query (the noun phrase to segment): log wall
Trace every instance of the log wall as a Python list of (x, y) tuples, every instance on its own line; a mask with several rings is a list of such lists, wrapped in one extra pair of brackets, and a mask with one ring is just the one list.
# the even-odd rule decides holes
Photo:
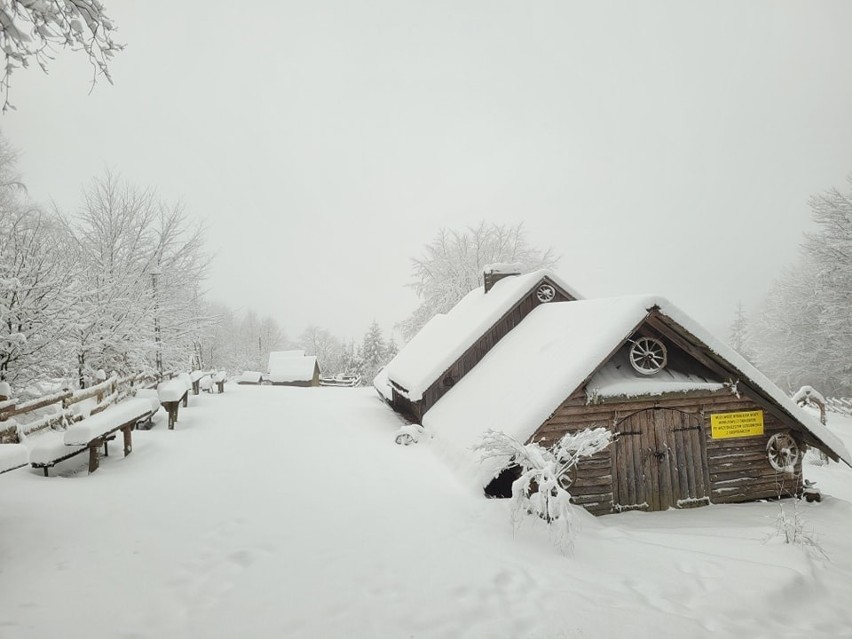
[[(701, 461), (702, 477), (709, 481), (709, 503), (741, 502), (801, 493), (801, 453), (793, 475), (787, 476), (771, 467), (766, 452), (766, 445), (772, 434), (789, 431), (800, 443), (799, 435), (748, 397), (738, 397), (726, 389), (717, 392), (679, 393), (668, 396), (626, 399), (608, 399), (587, 406), (585, 393), (582, 389), (563, 402), (529, 440), (548, 446), (558, 441), (565, 433), (601, 426), (615, 431), (617, 422), (635, 413), (652, 408), (671, 409), (698, 416), (702, 428), (703, 450), (699, 453), (707, 457)], [(617, 494), (627, 494), (627, 489), (621, 490), (615, 483), (622, 480), (615, 465), (614, 444), (578, 465), (577, 480), (570, 490), (576, 502), (597, 515), (639, 507), (651, 510), (653, 501), (648, 505), (618, 503)], [(764, 435), (730, 439), (711, 439), (710, 416), (715, 413), (738, 412), (764, 410)], [(704, 505), (705, 499), (683, 505)], [(800, 452), (804, 453), (804, 446), (800, 445)]]

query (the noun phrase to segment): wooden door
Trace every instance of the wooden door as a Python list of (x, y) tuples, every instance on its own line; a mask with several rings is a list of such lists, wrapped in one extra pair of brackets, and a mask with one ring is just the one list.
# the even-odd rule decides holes
[(614, 447), (613, 462), (614, 502), (616, 510), (642, 509), (652, 511), (663, 510), (673, 507), (687, 507), (709, 503), (710, 487), (706, 461), (703, 420), (700, 415), (668, 409), (648, 409), (633, 414), (621, 420), (616, 427), (618, 434)]

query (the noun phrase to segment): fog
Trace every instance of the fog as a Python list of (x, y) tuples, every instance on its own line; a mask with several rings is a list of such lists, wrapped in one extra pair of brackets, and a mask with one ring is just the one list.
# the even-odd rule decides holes
[(20, 152), (19, 168), (33, 198), (73, 211), (87, 182), (111, 168), (138, 186), (151, 186), (207, 224), (209, 249), (215, 254), (207, 284), (209, 298), (274, 316), (291, 337), (313, 322), (343, 337), (358, 337), (374, 318), (388, 329), (414, 309), (417, 300), (408, 288), (409, 262), (442, 226), (463, 227), (484, 220), (507, 224), (523, 222), (531, 243), (560, 253), (559, 274), (588, 297), (647, 292), (664, 295), (716, 332), (723, 335), (739, 300), (753, 312), (778, 272), (794, 262), (802, 233), (809, 228), (808, 196), (840, 183), (852, 169), (852, 37), (852, 3), (726, 2), (700, 5), (675, 2), (615, 3), (515, 2), (286, 2), (232, 3), (105, 0), (126, 48), (113, 62), (114, 86), (102, 81), (90, 88), (92, 71), (83, 57), (59, 51), (46, 76), (35, 67), (14, 73), (10, 98), (17, 109), (2, 116), (2, 132)]

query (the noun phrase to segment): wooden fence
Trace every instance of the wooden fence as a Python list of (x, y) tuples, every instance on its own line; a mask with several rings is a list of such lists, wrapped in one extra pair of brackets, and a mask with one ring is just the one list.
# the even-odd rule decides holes
[[(136, 389), (156, 387), (157, 380), (155, 376), (138, 374), (122, 377), (113, 376), (96, 385), (80, 390), (65, 390), (22, 402), (14, 398), (0, 402), (0, 443), (20, 443), (22, 437), (48, 428), (62, 428), (85, 417), (77, 405), (88, 400), (94, 400), (91, 410), (86, 414), (97, 414), (109, 406), (134, 393)], [(23, 417), (23, 423), (19, 424), (15, 417)], [(45, 410), (42, 416), (36, 412)]]
[(849, 416), (852, 416), (852, 399), (848, 398), (837, 398), (833, 397), (831, 398), (826, 398), (826, 407), (828, 411)]

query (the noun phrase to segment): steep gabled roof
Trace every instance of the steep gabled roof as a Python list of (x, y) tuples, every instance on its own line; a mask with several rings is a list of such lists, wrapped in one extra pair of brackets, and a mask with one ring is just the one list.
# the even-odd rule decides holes
[[(477, 444), (482, 433), (488, 429), (499, 430), (524, 441), (533, 435), (559, 405), (599, 370), (637, 329), (652, 315), (663, 320), (675, 331), (687, 337), (730, 372), (731, 377), (747, 385), (796, 422), (831, 454), (852, 466), (852, 458), (841, 441), (815, 418), (795, 405), (784, 393), (734, 351), (717, 340), (665, 299), (645, 296), (632, 296), (546, 304), (536, 308), (492, 349), (473, 370), (455, 385), (424, 417), (424, 425), (456, 451), (468, 450)], [(479, 478), (486, 484), (498, 469), (484, 463)]]
[(276, 366), (278, 362), (292, 358), (300, 358), (305, 356), (305, 350), (288, 350), (286, 351), (273, 351), (269, 353), (268, 364), (268, 368), (270, 371)]
[(314, 356), (299, 356), (295, 357), (285, 357), (277, 359), (270, 371), (268, 379), (272, 382), (277, 383), (306, 382), (312, 380), (317, 366), (317, 358)]
[(495, 283), (487, 294), (481, 286), (470, 292), (448, 313), (435, 316), (397, 355), (387, 366), (387, 376), (406, 397), (413, 401), (419, 401), (425, 392), (456, 360), (546, 277), (576, 300), (580, 295), (549, 270), (540, 270), (528, 274), (506, 277)]

